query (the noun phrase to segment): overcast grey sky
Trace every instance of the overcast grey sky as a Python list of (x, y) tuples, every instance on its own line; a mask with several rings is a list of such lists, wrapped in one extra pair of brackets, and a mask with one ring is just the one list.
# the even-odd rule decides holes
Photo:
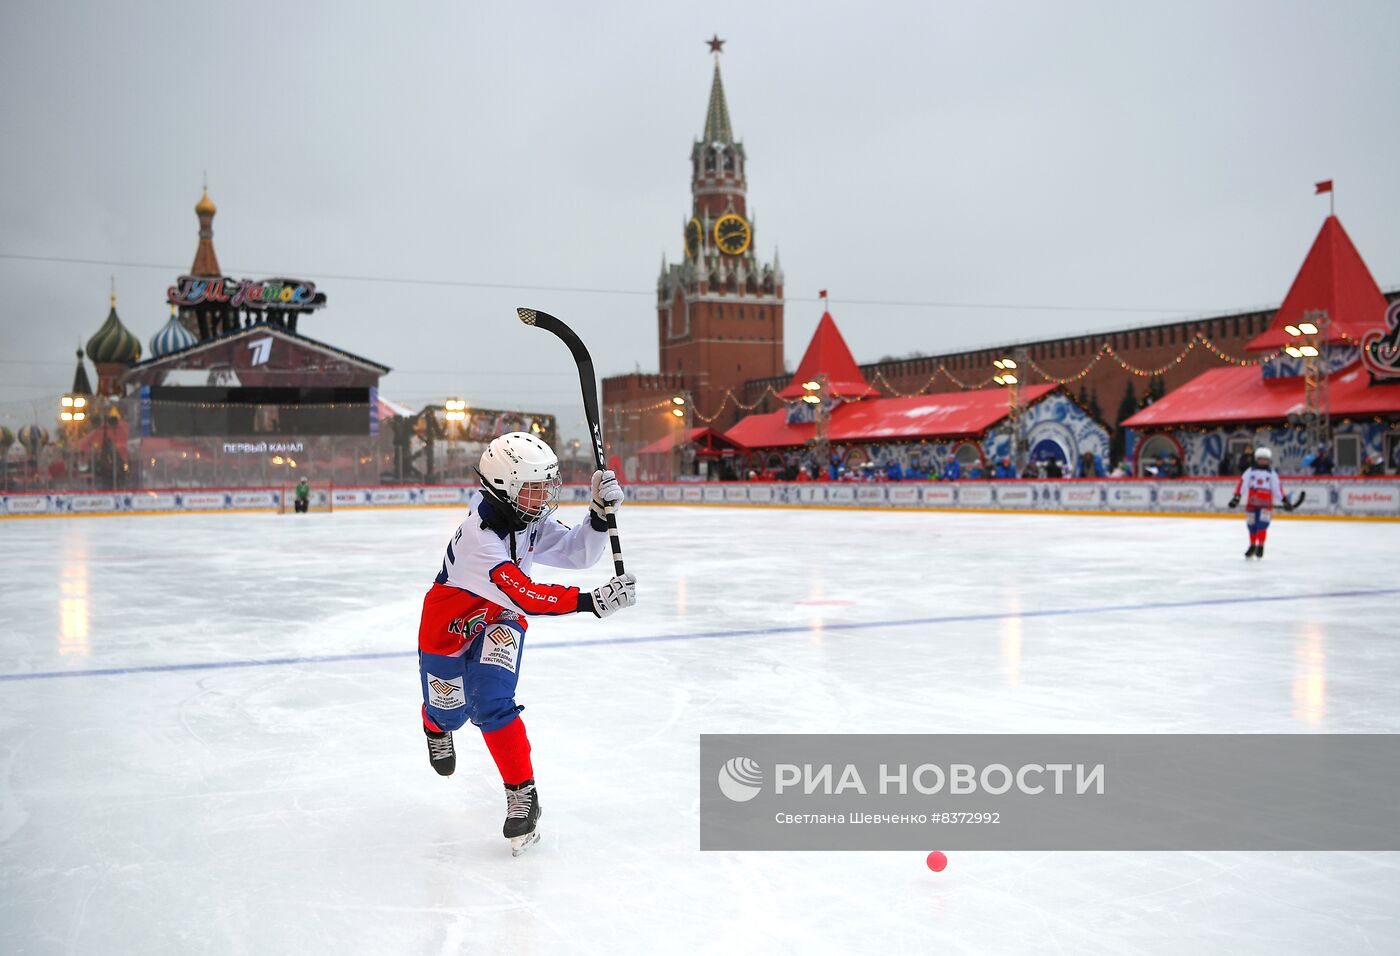
[[(1327, 211), (1312, 182), (1335, 179), (1338, 213), (1383, 288), (1400, 284), (1400, 128), (1394, 109), (1400, 86), (1400, 5), (1392, 2), (1090, 3), (435, 3), (63, 3), (3, 0), (0, 20), (0, 422), (52, 421), (51, 401), (71, 380), (74, 350), (105, 318), (109, 274), (116, 277), (120, 316), (145, 344), (168, 316), (163, 291), (194, 257), (201, 172), (217, 205), (215, 244), (226, 274), (314, 278), (331, 304), (302, 331), (393, 367), (383, 393), (414, 407), (443, 397), (556, 412), (567, 435), (582, 432), (575, 380), (565, 350), (514, 321), (516, 304), (547, 308), (579, 328), (603, 374), (658, 367), (653, 292), (661, 257), (679, 258), (689, 203), (689, 149), (703, 123), (712, 67), (704, 40), (714, 31), (727, 40), (722, 66), (733, 124), (749, 155), (749, 196), (762, 258), (779, 248), (788, 284), (786, 355), (795, 365), (820, 317), (817, 289), (831, 289), (833, 312), (858, 361), (1120, 326), (1280, 301)], [(161, 264), (160, 268), (27, 261), (14, 255)], [(483, 283), (475, 288), (331, 278), (359, 276)], [(531, 286), (613, 291), (556, 293)]]

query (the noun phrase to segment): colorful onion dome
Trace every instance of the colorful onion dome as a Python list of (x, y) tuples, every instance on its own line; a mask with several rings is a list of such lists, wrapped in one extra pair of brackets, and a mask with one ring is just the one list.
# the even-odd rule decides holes
[(118, 317), (115, 307), (115, 295), (112, 295), (109, 315), (102, 326), (87, 343), (86, 350), (88, 357), (95, 363), (119, 363), (132, 364), (139, 360), (142, 352), (140, 342), (124, 325)]
[(49, 433), (43, 428), (33, 424), (22, 426), (18, 433), (18, 441), (33, 457), (42, 448), (49, 443)]
[(15, 435), (8, 427), (0, 426), (0, 456), (3, 456), (4, 452), (15, 442)]
[(150, 350), (152, 358), (164, 356), (197, 344), (197, 337), (180, 323), (175, 306), (172, 305), (169, 321), (150, 339)]
[(207, 186), (204, 190), (201, 198), (195, 206), (196, 213), (200, 216), (212, 216), (216, 213), (217, 208), (207, 195)]

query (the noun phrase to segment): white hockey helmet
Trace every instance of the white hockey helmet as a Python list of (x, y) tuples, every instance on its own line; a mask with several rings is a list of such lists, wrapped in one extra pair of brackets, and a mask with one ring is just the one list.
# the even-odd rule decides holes
[(544, 441), (529, 433), (511, 432), (493, 439), (483, 453), (477, 469), (484, 491), (498, 502), (512, 509), (521, 522), (528, 524), (546, 517), (558, 507), (561, 483), (558, 457)]
[(1262, 447), (1255, 450), (1254, 454), (1255, 460), (1260, 460), (1271, 461), (1272, 457), (1272, 453), (1270, 449)]

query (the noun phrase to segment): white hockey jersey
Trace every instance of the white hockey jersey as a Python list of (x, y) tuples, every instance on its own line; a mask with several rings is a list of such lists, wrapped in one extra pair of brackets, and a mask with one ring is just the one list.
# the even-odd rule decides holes
[(1283, 504), (1285, 496), (1278, 473), (1268, 468), (1249, 467), (1241, 476), (1235, 490), (1235, 495), (1244, 497), (1246, 509), (1272, 509)]
[(533, 614), (566, 614), (580, 610), (578, 588), (532, 582), (530, 575), (535, 562), (554, 567), (576, 569), (593, 566), (608, 549), (606, 530), (598, 531), (591, 519), (571, 528), (551, 517), (531, 524), (525, 530), (502, 534), (485, 525), (481, 515), (482, 493), (478, 491), (470, 498), (468, 514), (448, 544), (442, 566), (434, 583), (464, 590), (502, 608)]

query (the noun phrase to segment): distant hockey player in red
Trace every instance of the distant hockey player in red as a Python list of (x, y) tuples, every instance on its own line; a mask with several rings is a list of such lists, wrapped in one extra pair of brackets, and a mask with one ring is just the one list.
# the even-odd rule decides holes
[(1272, 452), (1267, 448), (1259, 448), (1254, 455), (1254, 464), (1242, 473), (1228, 507), (1234, 508), (1240, 504), (1242, 492), (1245, 496), (1246, 522), (1250, 537), (1250, 545), (1245, 554), (1246, 558), (1263, 558), (1264, 546), (1274, 507), (1281, 507), (1286, 511), (1292, 511), (1297, 505), (1289, 501), (1283, 490), (1279, 476), (1271, 467)]
[(481, 487), (469, 500), (467, 516), (447, 545), (441, 570), (424, 599), (419, 636), (422, 719), (432, 767), (443, 777), (455, 772), (453, 732), (469, 721), (480, 729), (507, 790), (507, 812), (503, 832), (516, 856), (539, 839), (537, 824), (540, 812), (527, 734), (515, 696), (529, 615), (561, 615), (588, 611), (601, 618), (635, 603), (635, 576), (626, 573), (591, 591), (537, 582), (530, 577), (534, 562), (562, 568), (588, 568), (608, 551), (606, 513), (622, 504), (624, 495), (613, 471), (594, 472), (590, 520), (571, 529), (553, 517), (561, 485), (558, 458), (545, 442), (530, 434), (515, 431), (492, 440), (477, 466)]

